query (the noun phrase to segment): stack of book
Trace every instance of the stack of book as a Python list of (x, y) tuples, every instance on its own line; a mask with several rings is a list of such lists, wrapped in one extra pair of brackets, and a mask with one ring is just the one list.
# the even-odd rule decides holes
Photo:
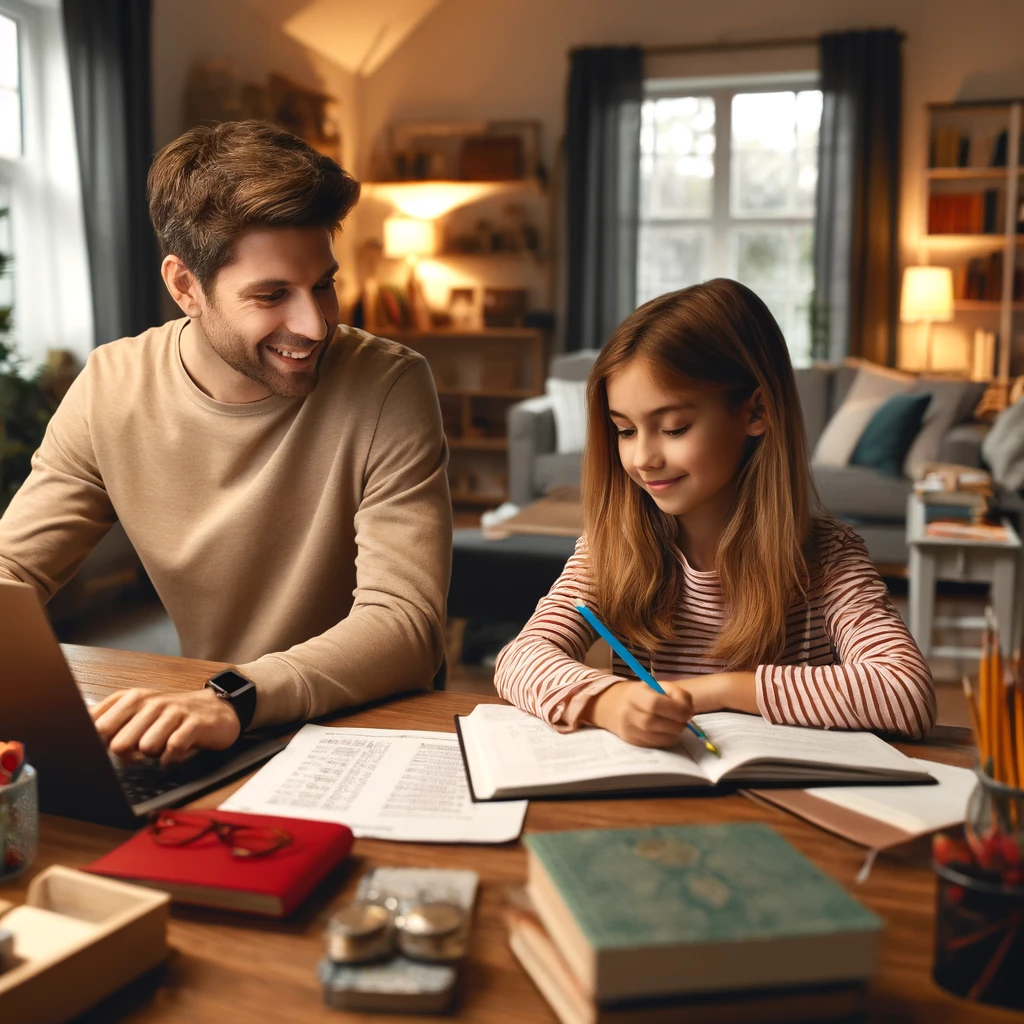
[(865, 1012), (865, 986), (874, 969), (881, 922), (766, 825), (739, 824), (528, 834), (528, 883), (524, 895), (512, 899), (508, 913), (511, 949), (563, 1024), (659, 1024), (682, 1019), (730, 1024), (842, 1020)]
[(992, 495), (990, 474), (981, 470), (951, 465), (926, 466), (921, 479), (915, 483), (915, 493), (923, 505), (926, 537), (998, 542), (1010, 539), (1006, 529), (998, 522), (992, 520), (990, 506)]
[(965, 234), (998, 233), (1002, 222), (1000, 217), (1002, 202), (1001, 193), (996, 189), (987, 189), (982, 192), (962, 193), (939, 193), (930, 196), (928, 214), (928, 234), (954, 233)]

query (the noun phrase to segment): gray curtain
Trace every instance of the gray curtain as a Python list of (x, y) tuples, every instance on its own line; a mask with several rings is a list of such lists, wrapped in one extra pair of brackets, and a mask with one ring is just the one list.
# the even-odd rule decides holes
[(837, 361), (851, 354), (889, 365), (895, 362), (899, 295), (898, 221), (899, 207), (901, 106), (901, 35), (894, 30), (844, 32), (821, 37), (820, 62), (823, 105), (819, 142), (819, 176), (815, 230), (815, 292), (812, 305), (812, 354), (817, 358)]
[(63, 0), (63, 17), (68, 53), (94, 313), (95, 340), (97, 344), (137, 334), (159, 322), (159, 256), (146, 202), (146, 178), (152, 157), (150, 70), (150, 0)]
[(566, 349), (600, 348), (616, 325), (635, 308), (639, 162), (640, 111), (643, 95), (643, 56), (640, 47), (581, 48), (571, 52), (566, 124), (567, 280)]

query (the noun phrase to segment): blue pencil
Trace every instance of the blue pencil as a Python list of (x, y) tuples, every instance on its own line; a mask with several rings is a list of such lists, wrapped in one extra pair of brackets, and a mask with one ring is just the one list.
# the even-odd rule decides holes
[[(606, 641), (625, 663), (629, 667), (634, 671), (638, 678), (659, 694), (666, 695), (665, 691), (655, 679), (584, 603), (576, 606), (578, 610), (599, 635)], [(717, 750), (700, 727), (689, 721), (686, 726), (701, 740), (709, 751), (720, 756)]]

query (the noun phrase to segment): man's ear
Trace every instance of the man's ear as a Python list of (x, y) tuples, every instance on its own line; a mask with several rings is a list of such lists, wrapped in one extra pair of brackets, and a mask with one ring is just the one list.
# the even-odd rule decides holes
[(752, 437), (761, 436), (766, 432), (767, 426), (762, 391), (758, 387), (752, 395), (747, 404), (748, 413), (747, 434)]
[(202, 288), (199, 282), (179, 257), (174, 255), (167, 255), (161, 264), (161, 275), (171, 296), (186, 316), (196, 319), (201, 316), (204, 308)]

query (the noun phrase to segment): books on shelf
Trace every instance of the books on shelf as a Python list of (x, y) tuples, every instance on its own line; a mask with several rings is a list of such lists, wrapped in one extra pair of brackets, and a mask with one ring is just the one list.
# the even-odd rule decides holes
[(969, 136), (962, 134), (957, 128), (949, 126), (941, 126), (933, 129), (930, 142), (930, 156), (929, 163), (931, 167), (964, 167), (968, 165), (970, 146), (970, 140)]
[[(1001, 250), (984, 257), (973, 258), (954, 269), (954, 295), (960, 300), (998, 302), (1002, 297), (1004, 256)], [(1013, 279), (1012, 296), (1015, 301), (1024, 295), (1024, 271), (1016, 267)]]
[(918, 764), (937, 780), (936, 786), (825, 787), (800, 790), (749, 790), (756, 799), (769, 802), (860, 845), (876, 849), (886, 849), (961, 823), (965, 820), (968, 800), (977, 783), (975, 773), (965, 768), (918, 760)]
[(706, 790), (719, 784), (784, 782), (796, 785), (835, 782), (933, 782), (932, 778), (911, 759), (871, 733), (811, 729), (770, 724), (758, 716), (726, 712), (700, 715), (695, 718), (722, 755), (711, 754), (691, 731), (683, 730), (678, 746), (665, 750), (637, 747), (602, 729), (590, 728), (562, 734), (526, 712), (510, 706), (481, 704), (469, 715), (455, 717), (471, 790), (476, 801), (575, 794), (604, 794), (693, 788)]
[(587, 999), (602, 1007), (630, 1000), (862, 982), (873, 974), (882, 922), (769, 827), (757, 823), (533, 833), (527, 835), (527, 892), (539, 919)]
[(1003, 193), (999, 189), (992, 188), (979, 192), (934, 193), (929, 196), (928, 219), (928, 234), (997, 234), (1001, 232), (1004, 219), (1002, 212), (1004, 201)]
[(793, 988), (781, 988), (632, 1000), (600, 1005), (588, 996), (542, 923), (525, 892), (511, 892), (505, 915), (509, 930), (509, 945), (514, 955), (563, 1024), (677, 1024), (682, 1020), (700, 1021), (704, 1024), (797, 1024), (801, 1022), (857, 1019), (866, 1010), (866, 987), (860, 982)]
[(942, 520), (926, 523), (925, 536), (929, 538), (989, 544), (1009, 544), (1013, 537), (1003, 524), (984, 522), (960, 522), (948, 520)]

